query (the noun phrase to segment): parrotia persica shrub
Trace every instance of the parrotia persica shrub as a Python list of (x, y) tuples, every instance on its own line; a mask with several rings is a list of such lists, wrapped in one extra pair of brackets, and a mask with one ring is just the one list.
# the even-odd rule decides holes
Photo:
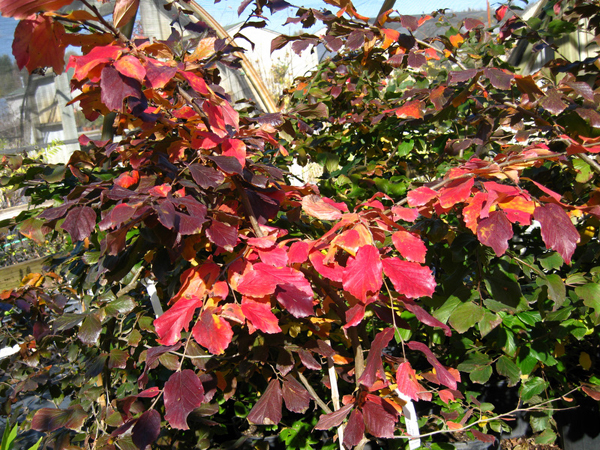
[[(2, 361), (4, 414), (27, 415), (22, 428), (46, 432), (45, 446), (56, 449), (239, 448), (354, 448), (371, 440), (386, 448), (417, 448), (420, 440), (446, 441), (452, 432), (491, 443), (508, 425), (512, 410), (525, 412), (538, 443), (552, 443), (557, 438), (556, 409), (577, 406), (581, 392), (600, 400), (600, 378), (596, 377), (600, 307), (597, 226), (600, 217), (598, 79), (598, 5), (591, 1), (546, 1), (542, 15), (524, 21), (516, 4), (498, 8), (493, 26), (471, 18), (439, 28), (441, 35), (419, 39), (419, 27), (447, 21), (439, 12), (417, 18), (389, 10), (373, 24), (357, 14), (350, 2), (328, 1), (335, 13), (301, 8), (291, 20), (307, 27), (321, 20), (326, 34), (276, 38), (273, 49), (292, 41), (295, 52), (321, 42), (332, 54), (310, 75), (296, 82), (283, 98), (282, 112), (265, 114), (248, 107), (239, 111), (219, 85), (217, 62), (236, 68), (235, 48), (205, 32), (184, 46), (175, 33), (168, 41), (126, 37), (119, 29), (135, 17), (138, 0), (117, 0), (111, 22), (93, 8), (59, 13), (71, 0), (1, 1), (0, 12), (18, 19), (13, 48), (17, 64), (30, 70), (74, 71), (71, 84), (82, 111), (90, 121), (114, 112), (114, 139), (100, 142), (85, 138), (66, 166), (36, 164), (18, 157), (6, 158), (4, 185), (25, 186), (33, 204), (52, 199), (55, 206), (16, 218), (21, 234), (40, 242), (65, 232), (73, 243), (69, 252), (55, 256), (50, 273), (28, 275), (20, 289), (2, 293), (2, 302), (13, 307), (4, 320), (3, 345), (21, 344), (20, 353)], [(506, 61), (513, 47), (526, 41), (534, 43), (531, 59), (542, 49), (556, 49), (556, 58), (534, 74), (521, 74)], [(554, 43), (580, 29), (590, 38), (586, 60), (567, 60)], [(288, 169), (294, 162), (320, 164), (324, 169), (318, 185), (295, 186)], [(260, 26), (263, 7), (275, 10), (287, 4), (244, 1), (249, 26)], [(37, 394), (57, 405), (33, 411), (15, 409), (18, 399)], [(513, 403), (499, 410), (485, 393), (491, 384)], [(193, 15), (188, 0), (170, 2), (183, 16)], [(63, 60), (67, 46), (78, 46), (81, 54)]]

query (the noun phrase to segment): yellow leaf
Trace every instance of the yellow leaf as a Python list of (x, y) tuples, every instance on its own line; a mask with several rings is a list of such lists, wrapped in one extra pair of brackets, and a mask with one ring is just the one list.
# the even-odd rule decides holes
[(579, 364), (586, 370), (590, 370), (590, 369), (592, 365), (591, 359), (589, 354), (585, 352), (581, 352), (580, 356), (579, 357)]
[(565, 353), (565, 348), (563, 344), (558, 342), (555, 344), (554, 353), (554, 357), (558, 358), (559, 357), (563, 356)]

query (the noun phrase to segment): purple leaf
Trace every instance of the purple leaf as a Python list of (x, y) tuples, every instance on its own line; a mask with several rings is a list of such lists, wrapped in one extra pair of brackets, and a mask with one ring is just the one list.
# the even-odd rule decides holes
[(125, 98), (132, 97), (142, 99), (141, 86), (137, 80), (121, 75), (114, 67), (106, 65), (102, 70), (100, 80), (101, 96), (101, 100), (111, 111), (122, 111)]
[(365, 423), (363, 415), (360, 410), (356, 409), (352, 411), (352, 412), (345, 428), (343, 444), (350, 449), (359, 444), (364, 436), (365, 428)]
[(186, 420), (190, 412), (201, 405), (204, 399), (204, 390), (199, 378), (192, 370), (187, 369), (180, 372), (174, 372), (164, 386), (164, 392), (165, 418), (173, 428), (184, 430), (189, 429)]
[(74, 242), (81, 241), (90, 236), (96, 225), (96, 214), (91, 207), (83, 206), (85, 207), (76, 207), (70, 210), (61, 226), (61, 228), (68, 232)]
[(410, 51), (407, 61), (408, 66), (417, 69), (424, 65), (427, 61), (425, 56), (421, 53), (417, 53), (414, 51)]
[(451, 71), (449, 74), (449, 84), (454, 84), (471, 80), (478, 73), (478, 69), (466, 69), (468, 70), (456, 71)]
[(560, 93), (555, 89), (550, 89), (542, 100), (541, 102), (541, 106), (552, 114), (557, 115), (564, 111), (567, 106), (562, 100)]
[(306, 350), (302, 349), (298, 349), (298, 354), (303, 365), (307, 368), (313, 370), (321, 370), (322, 367), (320, 363), (317, 362), (311, 354), (311, 353)]
[(386, 438), (392, 438), (394, 435), (395, 426), (398, 417), (395, 409), (386, 401), (380, 397), (368, 393), (365, 403), (362, 408), (363, 415), (367, 432), (377, 437)]
[(80, 405), (74, 405), (65, 409), (43, 408), (37, 411), (34, 415), (31, 424), (31, 428), (36, 431), (49, 432), (54, 431), (60, 428), (66, 428), (74, 430), (81, 428), (88, 415)]
[(534, 212), (534, 218), (540, 222), (542, 239), (548, 248), (555, 250), (559, 253), (567, 264), (570, 264), (572, 256), (580, 239), (579, 234), (565, 211), (559, 206), (555, 204), (547, 204), (544, 206), (537, 207)]
[(348, 404), (342, 407), (338, 410), (327, 414), (321, 415), (315, 429), (320, 430), (327, 430), (331, 428), (338, 427), (344, 420), (354, 406), (353, 402)]
[(309, 290), (300, 288), (297, 286), (290, 284), (284, 284), (278, 286), (275, 291), (276, 297), (280, 304), (292, 315), (297, 318), (307, 317), (314, 314), (313, 303), (312, 301), (314, 294), (308, 285)]
[(418, 320), (424, 324), (435, 327), (443, 329), (446, 336), (451, 336), (451, 330), (449, 326), (441, 322), (437, 319), (432, 316), (428, 313), (421, 307), (412, 300), (408, 299), (401, 299), (402, 302), (407, 310), (414, 314)]
[(437, 359), (433, 353), (425, 344), (415, 341), (411, 341), (406, 344), (412, 350), (416, 350), (424, 353), (429, 363), (435, 368), (437, 377), (439, 382), (444, 385), (453, 390), (457, 390), (457, 383), (455, 378), (451, 374)]
[(484, 76), (489, 79), (490, 82), (495, 88), (503, 90), (509, 90), (511, 87), (511, 82), (514, 78), (514, 74), (508, 74), (500, 69), (494, 68), (485, 68), (484, 71)]
[(198, 164), (191, 164), (189, 167), (190, 172), (195, 182), (204, 189), (213, 188), (220, 186), (223, 182), (225, 178), (222, 172), (220, 172), (210, 167), (205, 166)]
[(268, 387), (247, 416), (248, 421), (255, 424), (266, 425), (275, 425), (280, 422), (282, 415), (282, 404), (283, 396), (279, 380), (275, 379), (270, 382)]
[(379, 374), (382, 380), (385, 380), (385, 373), (381, 357), (383, 350), (388, 344), (394, 335), (394, 328), (387, 328), (377, 334), (368, 353), (368, 357), (366, 362), (365, 369), (359, 380), (360, 383), (367, 387), (371, 387), (377, 380), (377, 374)]
[(500, 256), (504, 254), (508, 247), (508, 240), (513, 237), (513, 231), (512, 226), (507, 218), (505, 213), (501, 211), (494, 211), (489, 214), (489, 217), (480, 221), (477, 228), (477, 237), (481, 243), (492, 248), (497, 256)]
[(287, 375), (283, 382), (283, 397), (287, 409), (293, 412), (299, 413), (303, 413), (309, 408), (311, 397), (307, 390), (293, 377), (291, 375)]
[(140, 450), (144, 450), (156, 440), (160, 433), (161, 417), (158, 411), (154, 410), (150, 410), (143, 413), (137, 421), (132, 431), (132, 441)]
[(239, 162), (237, 158), (230, 156), (211, 156), (213, 157), (206, 157), (214, 162), (215, 162), (220, 170), (227, 174), (236, 174), (241, 175), (243, 170), (241, 163)]
[(210, 227), (206, 230), (206, 234), (210, 241), (216, 245), (224, 248), (229, 251), (233, 251), (233, 247), (236, 245), (238, 237), (238, 232), (237, 228), (225, 223), (213, 219)]

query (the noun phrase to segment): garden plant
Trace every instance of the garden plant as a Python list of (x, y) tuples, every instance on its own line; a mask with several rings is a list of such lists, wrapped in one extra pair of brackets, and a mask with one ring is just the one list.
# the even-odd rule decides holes
[[(523, 4), (502, 4), (486, 23), (471, 17), (458, 22), (440, 11), (416, 18), (390, 8), (373, 20), (360, 16), (349, 0), (327, 0), (326, 9), (295, 8), (284, 1), (246, 0), (239, 6), (243, 34), (251, 27), (265, 27), (267, 13), (293, 7), (291, 22), (301, 23), (307, 32), (274, 39), (273, 50), (289, 44), (296, 53), (324, 45), (330, 56), (280, 96), (280, 112), (263, 112), (249, 100), (235, 104), (221, 87), (218, 63), (239, 70), (238, 48), (210, 31), (187, 0), (166, 2), (180, 19), (167, 41), (128, 36), (140, 0), (116, 0), (113, 17), (105, 18), (86, 0), (83, 9), (70, 10), (71, 0), (0, 0), (1, 14), (18, 19), (13, 49), (18, 66), (32, 72), (71, 70), (75, 100), (89, 122), (104, 116), (103, 141), (80, 137), (81, 147), (65, 165), (40, 164), (21, 157), (4, 158), (2, 185), (23, 189), (34, 206), (53, 199), (53, 207), (25, 212), (13, 221), (23, 236), (41, 243), (63, 233), (69, 240), (68, 250), (55, 255), (47, 273), (28, 275), (20, 288), (0, 294), (4, 311), (2, 345), (21, 345), (20, 352), (1, 361), (3, 413), (21, 417), (21, 429), (45, 433), (40, 448), (132, 449), (321, 448), (417, 448), (448, 449), (455, 440), (494, 442), (518, 414), (524, 415), (538, 444), (552, 444), (557, 438), (556, 410), (577, 407), (585, 396), (600, 400), (599, 355), (600, 296), (597, 229), (600, 217), (599, 58), (600, 9), (596, 0), (548, 0), (533, 18), (523, 19)], [(529, 74), (511, 66), (510, 54), (529, 43), (530, 55), (555, 54), (539, 71)], [(585, 57), (571, 60), (561, 53), (560, 43), (576, 32), (586, 37)], [(323, 172), (317, 184), (302, 184), (288, 170), (294, 164), (319, 164)], [(16, 408), (20, 399), (36, 394), (55, 405), (34, 411)], [(485, 394), (490, 386), (498, 386), (511, 402), (500, 404)], [(418, 30), (434, 23), (440, 33), (424, 38)], [(308, 32), (315, 23), (323, 23), (323, 35)], [(63, 57), (69, 46), (78, 47), (78, 55)]]

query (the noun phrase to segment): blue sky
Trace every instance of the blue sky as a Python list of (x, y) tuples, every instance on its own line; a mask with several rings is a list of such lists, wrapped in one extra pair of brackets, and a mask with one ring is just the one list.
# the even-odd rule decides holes
[[(486, 0), (423, 0), (419, 2), (412, 1), (408, 2), (400, 0), (396, 4), (395, 8), (402, 14), (418, 14), (430, 12), (438, 9), (447, 8), (457, 11), (463, 11), (468, 9), (481, 10), (486, 8)], [(239, 22), (241, 20), (236, 13), (241, 0), (223, 0), (216, 4), (210, 1), (196, 0), (203, 7), (218, 21), (223, 25), (227, 25)], [(0, 54), (12, 54), (11, 45), (17, 21), (9, 18), (0, 17)], [(268, 28), (283, 33), (292, 33), (299, 28), (289, 25), (284, 28), (283, 24), (291, 13), (289, 9), (278, 13), (269, 20)], [(355, 0), (354, 4), (359, 14), (370, 17), (375, 17), (383, 1)], [(315, 8), (325, 7), (334, 10), (334, 8), (318, 0), (303, 0), (297, 3), (293, 0), (287, 0), (293, 4)], [(246, 10), (243, 18), (245, 19), (250, 10)], [(492, 7), (498, 1), (492, 1)]]

